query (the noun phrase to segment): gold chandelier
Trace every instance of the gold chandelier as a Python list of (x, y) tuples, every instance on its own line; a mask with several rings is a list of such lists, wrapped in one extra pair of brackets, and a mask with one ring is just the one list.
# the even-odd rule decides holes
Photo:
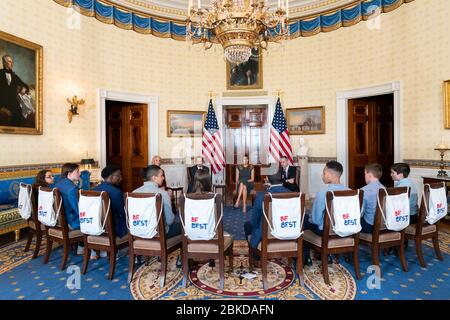
[(239, 64), (248, 61), (252, 53), (252, 49), (266, 49), (268, 42), (278, 42), (289, 37), (288, 19), (288, 12), (289, 8), (288, 0), (278, 0), (278, 6), (273, 10), (267, 7), (264, 0), (213, 0), (210, 8), (205, 9), (201, 8), (201, 0), (197, 1), (197, 8), (193, 8), (193, 1), (189, 0), (188, 16), (186, 22), (187, 29), (186, 34), (187, 40), (193, 43), (203, 43), (206, 50), (211, 48), (215, 44), (221, 44), (224, 50), (224, 55), (227, 60), (232, 63)]

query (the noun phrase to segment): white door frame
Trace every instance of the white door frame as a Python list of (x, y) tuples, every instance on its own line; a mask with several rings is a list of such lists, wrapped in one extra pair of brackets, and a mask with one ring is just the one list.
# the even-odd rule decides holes
[(401, 147), (402, 139), (401, 112), (402, 108), (401, 103), (401, 82), (399, 81), (392, 82), (376, 86), (343, 91), (338, 91), (336, 94), (337, 142), (337, 159), (343, 166), (344, 172), (341, 178), (341, 183), (348, 186), (348, 163), (349, 159), (348, 150), (348, 100), (358, 98), (368, 97), (386, 94), (393, 93), (394, 97), (394, 104), (393, 108), (394, 116), (394, 162), (398, 162), (402, 161)]
[(99, 164), (101, 168), (106, 167), (106, 100), (134, 103), (147, 104), (148, 106), (148, 125), (149, 129), (148, 132), (148, 161), (151, 162), (152, 157), (158, 154), (158, 146), (159, 138), (158, 134), (159, 130), (158, 115), (158, 95), (146, 95), (122, 92), (104, 89), (98, 89), (97, 95), (99, 124), (98, 137), (99, 153), (100, 157)]

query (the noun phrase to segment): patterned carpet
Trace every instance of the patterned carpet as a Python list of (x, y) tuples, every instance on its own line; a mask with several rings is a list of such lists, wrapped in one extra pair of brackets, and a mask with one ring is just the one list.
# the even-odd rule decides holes
[(233, 272), (229, 272), (227, 259), (226, 264), (225, 291), (220, 291), (218, 284), (218, 263), (212, 268), (205, 264), (201, 263), (191, 271), (187, 289), (181, 286), (182, 271), (174, 266), (178, 252), (173, 253), (169, 258), (166, 286), (160, 290), (158, 283), (159, 262), (155, 258), (137, 268), (132, 284), (127, 285), (128, 260), (126, 256), (118, 258), (115, 277), (112, 281), (106, 280), (109, 264), (106, 258), (96, 260), (90, 264), (87, 274), (77, 277), (82, 265), (82, 257), (71, 254), (69, 261), (69, 268), (63, 271), (59, 270), (62, 248), (55, 248), (48, 265), (42, 264), (45, 241), (37, 259), (31, 261), (33, 243), (29, 252), (24, 253), (25, 241), (9, 244), (0, 248), (0, 299), (30, 299), (42, 300), (62, 299), (66, 300), (103, 299), (158, 299), (162, 300), (187, 299), (288, 299), (292, 300), (333, 299), (343, 300), (360, 299), (372, 299), (376, 300), (389, 299), (397, 300), (410, 299), (450, 299), (450, 232), (440, 231), (440, 246), (444, 256), (444, 261), (438, 261), (435, 257), (431, 241), (424, 242), (423, 249), (427, 268), (420, 268), (412, 242), (406, 252), (409, 271), (404, 274), (397, 256), (381, 256), (381, 281), (376, 281), (370, 268), (370, 252), (365, 246), (360, 249), (360, 264), (362, 280), (356, 280), (353, 267), (341, 255), (340, 264), (334, 263), (329, 268), (331, 286), (326, 285), (323, 280), (319, 261), (314, 260), (313, 265), (304, 269), (305, 287), (301, 287), (298, 280), (294, 278), (292, 269), (284, 259), (271, 261), (268, 266), (269, 272), (269, 290), (263, 291), (260, 270), (256, 269), (256, 278), (248, 280), (240, 276), (248, 265), (246, 241), (242, 241), (243, 237), (243, 214), (239, 210), (225, 209), (225, 229), (235, 235)]

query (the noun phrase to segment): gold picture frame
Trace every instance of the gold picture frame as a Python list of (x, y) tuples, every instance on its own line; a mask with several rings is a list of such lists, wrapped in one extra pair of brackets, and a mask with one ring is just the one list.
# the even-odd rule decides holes
[(321, 134), (325, 133), (325, 106), (314, 106), (312, 107), (307, 107), (286, 109), (287, 124), (290, 135), (300, 135)]
[(252, 49), (252, 55), (247, 62), (237, 65), (226, 61), (226, 80), (227, 90), (238, 90), (263, 89), (263, 78), (262, 59), (262, 55), (261, 48), (257, 49)]
[(206, 116), (206, 112), (202, 111), (194, 111), (172, 110), (167, 110), (167, 137), (202, 137), (202, 131)]
[(446, 80), (443, 84), (444, 107), (444, 113), (445, 129), (450, 129), (450, 80)]
[[(41, 135), (43, 132), (43, 48), (42, 46), (7, 33), (0, 31), (0, 56), (2, 59), (2, 63), (0, 71), (0, 133), (13, 134), (20, 134)], [(7, 72), (6, 65), (12, 62), (12, 69)], [(5, 67), (3, 64), (3, 56), (5, 58)], [(10, 64), (7, 68), (11, 69)]]

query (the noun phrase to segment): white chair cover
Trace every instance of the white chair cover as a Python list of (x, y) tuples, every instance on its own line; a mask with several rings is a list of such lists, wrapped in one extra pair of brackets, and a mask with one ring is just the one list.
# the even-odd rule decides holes
[(272, 220), (270, 224), (263, 205), (263, 213), (269, 227), (271, 234), (276, 238), (282, 240), (294, 240), (299, 238), (303, 233), (302, 229), (303, 223), (303, 214), (304, 208), (301, 207), (301, 192), (299, 197), (285, 199), (273, 198), (271, 193), (268, 193), (272, 199), (272, 206), (271, 210), (272, 214)]
[(217, 194), (215, 194), (213, 198), (200, 200), (198, 199), (190, 199), (185, 196), (184, 213), (184, 221), (181, 221), (185, 231), (185, 235), (191, 240), (211, 240), (216, 234), (216, 230), (219, 223), (222, 218), (222, 215), (219, 219), (218, 223), (216, 225), (215, 202), (215, 198)]
[(161, 205), (161, 212), (157, 216), (156, 205), (156, 197), (144, 198), (139, 198), (127, 197), (127, 221), (129, 230), (132, 235), (138, 237), (147, 239), (151, 239), (158, 234), (158, 226), (161, 215), (163, 208)]
[[(447, 201), (447, 196), (444, 184), (443, 187), (438, 189), (429, 188), (430, 192), (428, 207), (426, 207), (427, 214), (426, 215), (426, 222), (430, 224), (434, 224), (447, 215), (448, 206)], [(424, 201), (425, 206), (427, 206), (426, 198)]]
[[(102, 200), (103, 191), (100, 196), (94, 197), (88, 197), (82, 195), (80, 189), (79, 205), (79, 209), (80, 231), (85, 234), (96, 236), (103, 234), (106, 230), (104, 229), (107, 219), (107, 215), (102, 223), (102, 211), (103, 207)], [(106, 213), (109, 214), (109, 209), (110, 203), (109, 201), (108, 206)]]
[(27, 220), (31, 217), (32, 211), (32, 188), (28, 189), (26, 185), (21, 184), (20, 187), (19, 191), (18, 204), (19, 213), (23, 219)]
[(38, 220), (43, 224), (49, 227), (54, 227), (57, 223), (62, 203), (62, 200), (56, 213), (54, 210), (54, 200), (53, 191), (43, 191), (39, 186), (38, 203)]
[[(386, 195), (385, 199), (386, 203), (385, 208), (386, 208), (385, 212), (384, 212), (378, 198), (378, 205), (382, 214), (387, 229), (393, 231), (400, 231), (404, 229), (409, 225), (410, 219), (410, 206), (408, 192), (397, 195), (388, 195), (386, 189), (384, 189)], [(409, 186), (408, 189), (409, 192)]]
[(359, 189), (357, 195), (351, 196), (343, 196), (335, 197), (333, 191), (331, 191), (333, 195), (332, 205), (333, 207), (333, 220), (330, 214), (328, 206), (326, 206), (327, 213), (329, 216), (331, 224), (333, 230), (338, 236), (342, 237), (346, 237), (357, 233), (361, 231), (361, 226), (360, 222), (361, 214), (361, 209), (359, 199), (359, 194), (360, 190)]

